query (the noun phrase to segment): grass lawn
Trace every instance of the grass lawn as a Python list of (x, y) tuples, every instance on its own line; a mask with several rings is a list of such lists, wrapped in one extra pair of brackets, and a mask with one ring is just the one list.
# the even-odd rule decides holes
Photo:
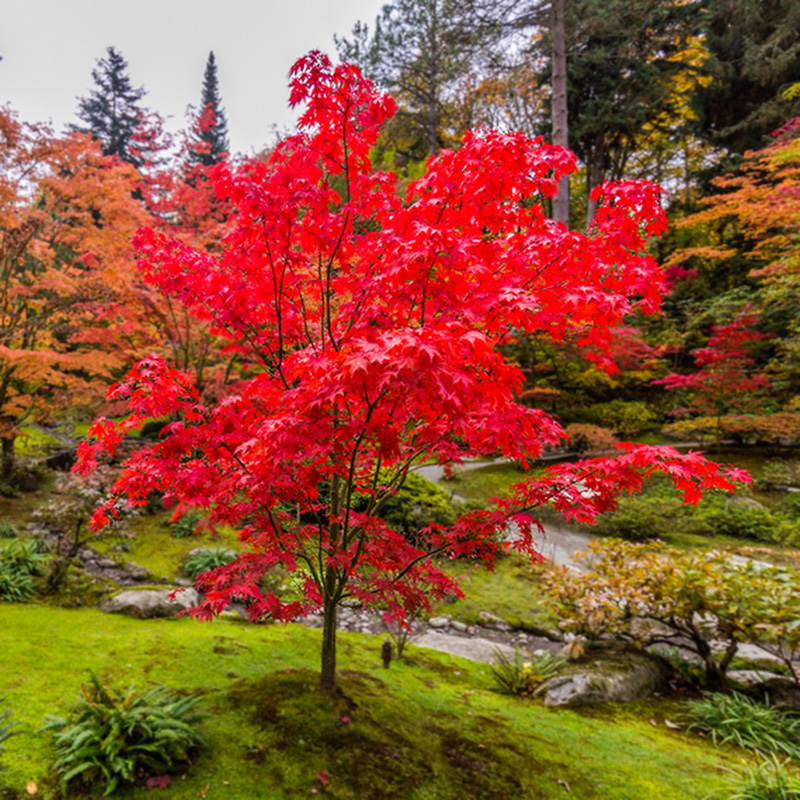
[[(316, 671), (320, 632), (297, 626), (257, 626), (226, 620), (201, 625), (192, 619), (141, 621), (89, 611), (3, 604), (0, 608), (0, 695), (20, 723), (21, 735), (8, 739), (4, 759), (9, 797), (22, 797), (28, 780), (38, 784), (38, 798), (56, 797), (54, 784), (46, 778), (50, 758), (49, 737), (36, 733), (50, 714), (67, 712), (88, 669), (122, 687), (164, 683), (178, 690), (202, 693), (208, 716), (204, 724), (208, 745), (184, 776), (177, 776), (163, 797), (179, 799), (280, 800), (320, 795), (357, 800), (440, 800), (574, 797), (610, 800), (699, 800), (725, 785), (725, 770), (739, 761), (739, 752), (718, 750), (694, 736), (665, 729), (662, 718), (676, 716), (675, 707), (609, 708), (594, 714), (552, 710), (492, 692), (489, 667), (411, 647), (409, 662), (381, 669), (378, 637), (340, 635), (340, 696), (328, 699), (318, 694)], [(119, 792), (122, 798), (143, 797), (144, 791), (135, 787)], [(331, 782), (325, 789), (317, 776), (328, 774)]]

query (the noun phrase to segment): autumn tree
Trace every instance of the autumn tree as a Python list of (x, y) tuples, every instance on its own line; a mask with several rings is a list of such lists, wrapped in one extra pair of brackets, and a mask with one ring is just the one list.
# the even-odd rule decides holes
[(130, 195), (139, 177), (130, 165), (105, 157), (87, 135), (73, 134), (59, 139), (46, 127), (21, 123), (11, 111), (4, 109), (0, 112), (0, 346), (0, 431), (3, 478), (13, 471), (14, 442), (24, 419), (40, 415), (46, 419), (60, 407), (95, 414), (113, 369), (131, 364), (139, 343), (129, 315), (133, 308), (131, 280), (133, 263), (129, 237), (148, 218)]
[(80, 99), (77, 115), (83, 124), (73, 126), (74, 130), (90, 134), (101, 143), (103, 155), (114, 155), (137, 166), (142, 162), (132, 145), (135, 133), (146, 113), (140, 102), (146, 93), (142, 87), (135, 88), (128, 74), (128, 63), (115, 47), (107, 47), (107, 58), (99, 59), (96, 67), (92, 72), (94, 87), (88, 96)]
[[(523, 376), (497, 350), (513, 330), (536, 331), (558, 339), (578, 330), (582, 347), (602, 349), (612, 327), (632, 310), (657, 311), (661, 289), (660, 269), (645, 252), (647, 238), (663, 229), (664, 219), (654, 187), (639, 183), (606, 186), (591, 236), (571, 233), (546, 218), (538, 198), (554, 194), (558, 179), (575, 165), (571, 153), (516, 134), (469, 134), (457, 152), (442, 151), (402, 199), (397, 196), (395, 175), (372, 171), (369, 152), (396, 107), (351, 65), (333, 66), (325, 55), (313, 51), (292, 69), (291, 103), (305, 105), (297, 133), (278, 146), (268, 162), (220, 172), (217, 188), (236, 208), (220, 253), (201, 252), (156, 231), (142, 231), (137, 240), (153, 282), (192, 307), (202, 307), (231, 347), (260, 365), (214, 406), (202, 404), (190, 377), (154, 357), (143, 360), (112, 390), (111, 398), (128, 402), (130, 413), (123, 421), (97, 420), (80, 452), (80, 469), (87, 469), (148, 418), (169, 415), (172, 421), (161, 440), (135, 453), (92, 524), (100, 527), (114, 515), (121, 499), (140, 505), (156, 490), (182, 505), (206, 508), (211, 521), (236, 527), (244, 547), (239, 558), (199, 579), (206, 598), (198, 615), (211, 618), (236, 598), (245, 602), (251, 619), (287, 620), (312, 609), (322, 609), (321, 688), (335, 688), (337, 606), (346, 598), (384, 609), (388, 618), (400, 621), (458, 587), (434, 557), (461, 557), (490, 564), (502, 546), (497, 533), (512, 517), (520, 534), (512, 546), (534, 556), (531, 513), (544, 504), (583, 522), (613, 507), (618, 493), (639, 490), (649, 473), (666, 472), (691, 502), (707, 487), (730, 488), (738, 474), (668, 448), (630, 447), (618, 457), (562, 465), (517, 486), (513, 497), (494, 510), (468, 512), (451, 525), (429, 525), (410, 541), (380, 518), (380, 512), (414, 466), (427, 458), (448, 466), (487, 452), (529, 463), (564, 433), (548, 414), (516, 402)], [(277, 564), (300, 575), (303, 598), (288, 600), (265, 589), (261, 578)]]

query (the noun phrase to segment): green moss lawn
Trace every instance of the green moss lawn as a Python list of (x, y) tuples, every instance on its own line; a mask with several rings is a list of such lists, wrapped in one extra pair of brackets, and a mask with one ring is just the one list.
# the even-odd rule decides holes
[[(39, 798), (56, 797), (54, 784), (46, 778), (50, 756), (48, 736), (36, 733), (49, 715), (68, 711), (88, 670), (120, 686), (163, 683), (181, 691), (202, 692), (208, 715), (204, 725), (209, 744), (184, 776), (175, 777), (164, 798), (229, 798), (233, 800), (281, 800), (319, 795), (357, 800), (381, 800), (549, 798), (569, 797), (620, 800), (704, 798), (725, 784), (725, 772), (739, 756), (717, 750), (698, 738), (664, 728), (663, 715), (675, 716), (675, 709), (607, 710), (596, 716), (549, 709), (493, 693), (489, 667), (411, 647), (409, 662), (385, 670), (380, 666), (378, 637), (342, 635), (340, 639), (341, 696), (327, 700), (315, 689), (319, 632), (298, 626), (255, 626), (226, 619), (205, 625), (189, 619), (144, 622), (88, 610), (70, 610), (34, 605), (1, 605), (0, 610), (0, 693), (20, 724), (21, 734), (7, 741), (5, 782), (14, 797), (22, 797), (28, 781), (37, 783)], [(136, 787), (121, 792), (120, 797), (141, 797), (145, 790)]]

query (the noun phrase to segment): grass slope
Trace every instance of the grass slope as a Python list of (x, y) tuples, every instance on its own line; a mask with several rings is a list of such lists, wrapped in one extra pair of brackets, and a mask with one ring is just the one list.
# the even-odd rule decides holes
[[(721, 775), (731, 758), (698, 740), (620, 713), (605, 711), (597, 717), (552, 710), (492, 692), (489, 668), (412, 647), (410, 662), (381, 669), (378, 638), (342, 634), (340, 641), (341, 697), (323, 699), (316, 690), (319, 632), (296, 626), (256, 626), (225, 620), (203, 625), (189, 619), (144, 622), (88, 610), (0, 605), (0, 690), (24, 733), (7, 741), (5, 782), (16, 799), (31, 779), (39, 785), (39, 798), (56, 796), (46, 776), (50, 755), (47, 737), (34, 735), (48, 715), (68, 710), (88, 669), (121, 686), (164, 683), (178, 690), (203, 692), (209, 715), (204, 726), (210, 744), (184, 777), (177, 777), (163, 797), (185, 800), (201, 797), (235, 800), (292, 800), (316, 792), (327, 797), (357, 800), (439, 800), (573, 797), (612, 800), (703, 798), (725, 783)], [(123, 791), (121, 797), (142, 797), (142, 788)], [(319, 778), (331, 777), (327, 788)]]

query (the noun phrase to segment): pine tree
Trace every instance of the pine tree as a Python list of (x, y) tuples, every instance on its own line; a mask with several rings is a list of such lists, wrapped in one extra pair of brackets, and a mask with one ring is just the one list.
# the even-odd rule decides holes
[(193, 150), (191, 159), (206, 166), (211, 166), (225, 160), (229, 147), (226, 115), (221, 105), (216, 60), (212, 50), (207, 58), (202, 89), (200, 110), (196, 125), (196, 146)]
[(107, 58), (99, 59), (92, 75), (95, 86), (88, 97), (79, 98), (78, 118), (85, 124), (72, 126), (74, 130), (90, 133), (95, 139), (100, 141), (103, 155), (114, 155), (138, 167), (141, 163), (141, 159), (132, 145), (135, 132), (146, 112), (139, 103), (146, 93), (142, 87), (134, 88), (127, 73), (128, 65), (123, 56), (113, 47), (107, 47)]

